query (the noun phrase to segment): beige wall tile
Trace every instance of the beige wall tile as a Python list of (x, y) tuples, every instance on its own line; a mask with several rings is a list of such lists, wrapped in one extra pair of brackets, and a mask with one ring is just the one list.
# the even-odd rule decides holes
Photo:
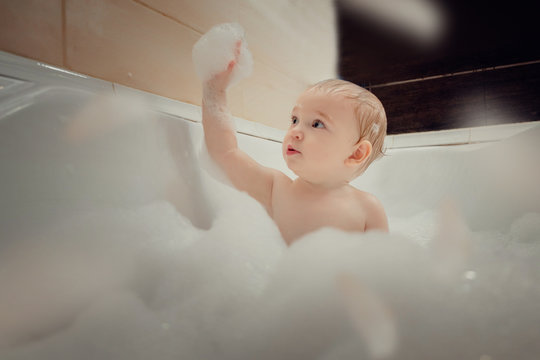
[(191, 58), (191, 48), (199, 37), (195, 31), (174, 21), (131, 0), (66, 0), (66, 61), (68, 66), (74, 70), (128, 86), (194, 104), (200, 104), (201, 87), (194, 70)]
[(280, 129), (287, 129), (289, 125), (291, 110), (295, 103), (297, 98), (306, 87), (304, 83), (286, 76), (270, 67), (260, 63), (255, 63), (253, 75), (246, 79), (242, 80), (243, 90), (244, 112), (244, 117), (249, 120), (259, 122), (272, 127)]
[(229, 90), (229, 105), (234, 115), (281, 129), (286, 129), (289, 125), (289, 117), (292, 106), (298, 95), (307, 85), (326, 78), (335, 77), (337, 72), (337, 46), (335, 20), (335, 11), (331, 0), (317, 0), (294, 2), (287, 0), (261, 1), (235, 0), (201, 0), (197, 1), (183, 0), (172, 1), (166, 0), (137, 0), (171, 17), (202, 34), (218, 23), (235, 21), (240, 23), (246, 31), (246, 37), (255, 60), (254, 74)]
[(173, 1), (169, 0), (136, 0), (146, 4), (176, 19), (180, 22), (192, 28), (202, 34), (206, 32), (213, 26), (220, 23), (228, 22), (239, 21), (239, 8), (246, 5), (244, 0), (177, 0)]
[(62, 43), (62, 5), (61, 0), (0, 0), (0, 49), (4, 51), (56, 65), (63, 66)]
[(195, 73), (191, 58), (192, 46), (208, 29), (218, 23), (236, 21), (244, 25), (255, 62), (253, 75), (229, 90), (229, 105), (234, 115), (281, 129), (288, 127), (290, 111), (297, 97), (307, 84), (328, 76), (335, 65), (333, 46), (335, 31), (329, 17), (333, 16), (330, 0), (312, 0), (308, 2), (283, 0), (266, 1), (226, 0), (65, 0), (65, 46), (62, 50), (62, 0), (23, 0), (15, 1), (1, 0), (0, 44), (3, 50), (62, 66), (88, 75), (197, 105), (201, 103), (201, 84)]
[(337, 31), (335, 25), (335, 11), (331, 1), (323, 0), (300, 1), (276, 0), (271, 2), (267, 1), (260, 1), (250, 2), (250, 6), (240, 7), (239, 21), (246, 30), (247, 40), (255, 58), (278, 71), (307, 85), (328, 78), (335, 78), (337, 74)]
[(225, 22), (238, 22), (244, 27), (250, 48), (256, 60), (306, 84), (310, 84), (323, 79), (337, 77), (337, 33), (335, 23), (335, 9), (332, 1), (328, 0), (295, 1), (285, 0), (261, 1), (237, 0), (201, 0), (197, 1), (183, 0), (172, 1), (168, 0), (139, 0), (174, 18), (201, 33), (205, 33), (214, 25)]

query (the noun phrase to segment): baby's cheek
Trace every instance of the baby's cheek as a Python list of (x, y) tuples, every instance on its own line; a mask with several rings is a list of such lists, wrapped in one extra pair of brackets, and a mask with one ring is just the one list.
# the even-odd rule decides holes
[(331, 152), (331, 147), (329, 143), (317, 138), (313, 139), (309, 139), (309, 142), (305, 141), (303, 146), (312, 154), (312, 156), (316, 157), (320, 160), (329, 158), (327, 157)]
[(320, 144), (322, 145), (318, 147), (318, 157), (320, 161), (329, 162), (334, 162), (338, 155), (340, 149), (336, 148), (336, 144)]
[(315, 169), (319, 172), (332, 172), (335, 170), (336, 166), (336, 160), (334, 156), (330, 152), (326, 151), (325, 152), (321, 152), (317, 157), (313, 163), (315, 164)]
[(319, 162), (324, 162), (328, 158), (329, 152), (328, 150), (321, 148), (317, 147), (317, 149), (311, 153), (312, 159)]

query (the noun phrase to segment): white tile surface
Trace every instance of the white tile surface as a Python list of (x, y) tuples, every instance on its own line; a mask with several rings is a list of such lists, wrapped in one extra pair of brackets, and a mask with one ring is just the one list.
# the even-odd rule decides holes
[(93, 78), (63, 69), (56, 66), (24, 58), (0, 51), (0, 75), (5, 75), (13, 78), (20, 79), (36, 84), (40, 84), (43, 86), (69, 86), (102, 93), (112, 93), (112, 87), (111, 83), (103, 80)]
[[(201, 122), (202, 118), (202, 112), (200, 107), (195, 105), (185, 103), (167, 98), (124, 86), (114, 83), (115, 94), (122, 95), (141, 97), (141, 101), (146, 101), (150, 106), (158, 111), (183, 118), (195, 122)], [(266, 125), (245, 120), (245, 119), (234, 117), (237, 131), (241, 133), (275, 141), (282, 141), (285, 131), (273, 128)]]
[(536, 126), (540, 126), (540, 122), (525, 122), (527, 123), (505, 124), (490, 126), (471, 128), (471, 142), (484, 142), (495, 141), (503, 139), (517, 134), (523, 131), (527, 130)]
[(404, 134), (400, 135), (395, 135), (393, 141), (392, 148), (418, 147), (419, 146), (445, 145), (452, 144), (459, 144), (468, 143), (470, 139), (470, 129), (458, 129), (454, 130), (449, 130), (428, 132)]
[(180, 117), (189, 120), (197, 122), (201, 122), (201, 107), (194, 105), (185, 103), (168, 98), (153, 94), (129, 87), (114, 83), (113, 86), (115, 94), (121, 96), (128, 96), (145, 102), (154, 109), (161, 112)]

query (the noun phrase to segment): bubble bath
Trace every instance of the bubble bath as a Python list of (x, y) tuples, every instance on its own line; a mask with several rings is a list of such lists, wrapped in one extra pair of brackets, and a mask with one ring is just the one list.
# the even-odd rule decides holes
[[(352, 184), (379, 197), (388, 212), (391, 233), (350, 233), (328, 228), (307, 235), (287, 249), (273, 222), (258, 203), (228, 186), (204, 157), (201, 125), (148, 109), (137, 103), (112, 101), (82, 89), (48, 85), (29, 89), (27, 106), (21, 106), (20, 95), (0, 99), (0, 165), (2, 169), (0, 232), (0, 359), (338, 359), (457, 359), (537, 359), (540, 353), (540, 215), (539, 126), (495, 144), (392, 150)], [(279, 143), (239, 134), (239, 145), (262, 163), (285, 171)]]
[(202, 36), (193, 47), (192, 56), (196, 71), (199, 77), (203, 82), (207, 81), (214, 75), (226, 69), (229, 62), (235, 59), (235, 52), (236, 44), (239, 43), (238, 54), (238, 60), (233, 71), (230, 85), (233, 85), (242, 78), (250, 75), (253, 68), (253, 60), (247, 45), (244, 31), (241, 25), (237, 23), (226, 23), (215, 26)]

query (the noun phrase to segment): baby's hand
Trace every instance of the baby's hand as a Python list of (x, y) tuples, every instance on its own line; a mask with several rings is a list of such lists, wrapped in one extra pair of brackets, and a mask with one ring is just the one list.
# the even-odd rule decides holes
[(253, 67), (253, 59), (247, 45), (244, 35), (244, 31), (240, 25), (236, 23), (227, 23), (214, 26), (195, 43), (192, 54), (193, 60), (197, 74), (202, 81), (205, 89), (214, 88), (224, 91), (242, 78), (249, 76)]
[(229, 85), (232, 77), (232, 74), (238, 62), (241, 53), (242, 41), (238, 40), (235, 45), (234, 55), (234, 59), (229, 62), (227, 68), (223, 71), (215, 75), (208, 80), (205, 84), (206, 87), (212, 90), (221, 91), (225, 91)]

